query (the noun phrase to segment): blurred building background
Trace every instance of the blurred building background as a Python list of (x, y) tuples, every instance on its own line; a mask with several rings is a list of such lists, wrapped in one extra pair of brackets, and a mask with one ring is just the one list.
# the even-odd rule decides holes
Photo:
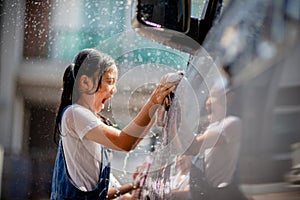
[[(187, 60), (177, 58), (181, 56), (187, 58), (185, 54), (168, 49), (166, 54), (164, 47), (160, 46), (129, 32), (126, 38), (119, 37), (130, 30), (131, 8), (131, 0), (106, 1), (102, 0), (5, 0), (0, 2), (0, 45), (0, 171), (1, 199), (40, 199), (49, 197), (51, 182), (52, 172), (56, 151), (56, 147), (53, 141), (52, 134), (56, 109), (59, 101), (62, 77), (65, 67), (71, 62), (73, 57), (80, 49), (88, 47), (96, 47), (110, 54), (116, 58), (125, 71), (142, 62), (173, 66), (176, 69), (184, 69)], [(244, 172), (241, 181), (249, 184), (272, 183), (284, 182), (284, 175), (292, 165), (292, 155), (291, 144), (295, 143), (300, 141), (300, 92), (299, 59), (296, 55), (300, 55), (299, 45), (293, 53), (290, 61), (283, 63), (282, 70), (276, 74), (265, 74), (272, 77), (274, 89), (263, 106), (269, 106), (263, 116), (257, 116), (257, 121), (253, 122), (253, 127), (257, 127), (258, 132), (246, 136), (246, 141), (252, 141), (244, 146), (242, 154), (241, 171)], [(265, 92), (265, 90), (259, 90), (260, 86), (254, 85), (248, 92), (245, 101), (251, 101), (252, 92)], [(143, 46), (161, 49), (158, 53), (143, 47)], [(128, 52), (128, 46), (134, 44), (139, 46)], [(139, 110), (133, 106), (132, 112)], [(253, 108), (260, 109), (256, 104)], [(258, 121), (265, 123), (257, 125)], [(269, 118), (267, 122), (262, 119)]]
[[(0, 169), (2, 177), (1, 199), (33, 199), (48, 198), (50, 193), (52, 170), (56, 153), (56, 147), (53, 141), (53, 129), (55, 114), (60, 99), (63, 72), (72, 61), (76, 53), (83, 48), (96, 48), (109, 54), (119, 62), (121, 74), (138, 65), (145, 63), (156, 63), (176, 69), (180, 69), (186, 65), (187, 60), (175, 58), (179, 54), (187, 58), (187, 55), (172, 50), (151, 42), (136, 35), (130, 28), (131, 7), (131, 1), (123, 0), (116, 1), (90, 0), (71, 0), (65, 1), (45, 0), (15, 0), (11, 1), (1, 1), (0, 13), (1, 30), (0, 39), (1, 43), (0, 56), (1, 63), (0, 68), (0, 147)], [(138, 100), (132, 100), (130, 111), (133, 116), (139, 109), (149, 92), (143, 89), (132, 88)], [(135, 78), (118, 89), (123, 96), (127, 96), (133, 93), (128, 87), (133, 86), (135, 79), (139, 79), (139, 75), (135, 74)], [(119, 105), (115, 104), (113, 109), (117, 112)], [(124, 166), (122, 160), (115, 165)], [(109, 116), (113, 115), (107, 111), (104, 111)]]

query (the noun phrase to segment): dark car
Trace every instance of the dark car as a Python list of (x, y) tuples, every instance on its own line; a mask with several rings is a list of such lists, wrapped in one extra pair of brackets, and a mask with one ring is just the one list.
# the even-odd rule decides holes
[[(201, 131), (205, 125), (205, 99), (208, 95), (208, 87), (216, 74), (215, 69), (229, 73), (232, 78), (232, 88), (235, 92), (235, 101), (233, 112), (243, 120), (240, 156), (237, 173), (238, 181), (245, 194), (251, 194), (261, 191), (252, 188), (262, 183), (271, 187), (275, 183), (281, 183), (285, 181), (284, 176), (289, 170), (291, 166), (291, 157), (290, 144), (300, 141), (299, 129), (300, 105), (300, 95), (299, 78), (295, 74), (299, 72), (300, 39), (299, 35), (300, 29), (299, 25), (300, 17), (300, 1), (294, 0), (281, 1), (239, 0), (223, 1), (219, 0), (199, 1), (161, 1), (160, 4), (155, 4), (156, 1), (140, 0), (136, 4), (137, 12), (133, 15), (132, 26), (135, 31), (145, 37), (157, 42), (190, 54), (190, 59), (187, 65), (186, 76), (197, 98), (203, 100), (197, 101), (201, 116), (194, 120), (196, 126), (190, 129)], [(146, 187), (149, 194), (161, 192), (164, 198), (170, 198), (168, 190), (162, 192), (153, 186), (153, 182), (158, 182), (162, 179), (166, 183), (172, 171), (171, 166), (163, 172), (152, 173)], [(164, 166), (173, 164), (161, 152), (155, 155), (154, 165)], [(287, 181), (295, 183), (299, 181), (299, 166), (291, 170), (286, 177)], [(167, 12), (169, 7), (176, 8), (174, 12)], [(186, 129), (181, 132), (181, 134), (185, 134)], [(205, 62), (203, 58), (209, 58)]]

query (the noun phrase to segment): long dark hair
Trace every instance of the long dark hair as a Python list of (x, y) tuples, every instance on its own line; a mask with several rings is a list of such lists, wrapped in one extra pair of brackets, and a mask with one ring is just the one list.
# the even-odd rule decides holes
[[(96, 89), (90, 92), (91, 94), (97, 92), (100, 87), (101, 87), (101, 83), (102, 75), (108, 67), (115, 65), (115, 61), (109, 56), (97, 50), (93, 49), (84, 49), (78, 53), (74, 59), (74, 63), (70, 64), (66, 69), (64, 73), (63, 80), (63, 87), (60, 104), (57, 113), (55, 121), (54, 134), (54, 141), (57, 145), (61, 134), (60, 126), (63, 112), (65, 108), (78, 100), (79, 94), (78, 92), (76, 78), (85, 75), (89, 77), (93, 77), (93, 81)], [(99, 71), (99, 75), (95, 78), (95, 72)]]

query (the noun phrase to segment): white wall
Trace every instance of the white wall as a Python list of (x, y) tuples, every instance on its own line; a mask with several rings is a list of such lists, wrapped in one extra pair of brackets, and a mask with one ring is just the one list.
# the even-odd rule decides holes
[(23, 34), (24, 30), (23, 26), (24, 22), (24, 0), (13, 0), (11, 1), (4, 1), (2, 19), (1, 39), (1, 43), (0, 68), (1, 73), (0, 76), (0, 100), (1, 104), (0, 115), (0, 144), (3, 145), (4, 149), (10, 149), (12, 140), (11, 136), (12, 134), (14, 106), (14, 102), (16, 91), (16, 73), (18, 69), (20, 63), (22, 59), (23, 43)]

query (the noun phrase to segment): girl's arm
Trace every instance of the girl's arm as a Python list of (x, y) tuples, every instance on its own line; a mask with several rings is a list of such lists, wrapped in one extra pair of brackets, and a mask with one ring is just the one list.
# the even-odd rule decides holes
[(116, 150), (129, 151), (135, 148), (140, 140), (146, 135), (151, 126), (149, 125), (154, 116), (157, 109), (163, 102), (166, 96), (175, 89), (179, 81), (173, 82), (166, 82), (166, 76), (164, 76), (160, 83), (154, 91), (149, 99), (138, 114), (132, 121), (129, 125), (128, 125), (121, 131), (113, 127), (105, 125), (101, 125), (89, 131), (85, 136), (89, 139), (106, 146), (107, 147)]
[(223, 135), (218, 132), (214, 131), (206, 131), (201, 135), (197, 136), (191, 144), (189, 148), (187, 149), (186, 154), (189, 155), (195, 155), (203, 152), (205, 149), (210, 148), (216, 145), (220, 145), (225, 143), (225, 139)]
[(107, 199), (113, 199), (118, 197), (122, 195), (132, 191), (133, 190), (137, 189), (137, 186), (135, 186), (132, 184), (128, 184), (124, 185), (120, 187), (116, 188), (117, 187), (111, 188), (108, 189)]

